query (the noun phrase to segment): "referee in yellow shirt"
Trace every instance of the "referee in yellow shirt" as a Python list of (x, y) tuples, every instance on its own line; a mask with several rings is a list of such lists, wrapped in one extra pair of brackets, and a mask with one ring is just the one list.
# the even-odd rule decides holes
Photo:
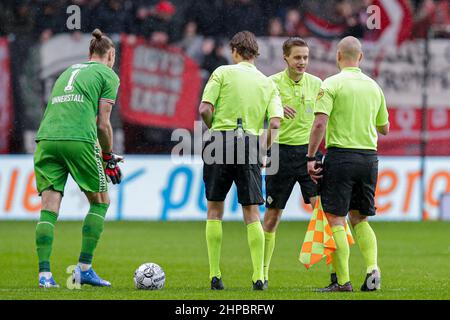
[(284, 117), (281, 122), (280, 129), (273, 148), (278, 147), (278, 152), (273, 152), (274, 161), (278, 155), (279, 169), (274, 175), (266, 175), (266, 209), (264, 217), (265, 248), (264, 255), (264, 266), (265, 286), (268, 287), (269, 268), (275, 245), (276, 232), (282, 213), (296, 183), (300, 185), (303, 198), (305, 203), (314, 206), (318, 192), (317, 186), (308, 174), (306, 156), (308, 149), (309, 135), (314, 119), (314, 107), (322, 82), (320, 78), (306, 72), (309, 60), (309, 47), (303, 39), (296, 37), (290, 37), (283, 44), (283, 56), (287, 66), (285, 70), (271, 76), (278, 89), (284, 109)]
[(210, 270), (211, 290), (222, 290), (224, 286), (219, 265), (222, 239), (222, 221), (224, 210), (224, 200), (233, 183), (237, 184), (238, 202), (242, 205), (244, 220), (247, 226), (247, 233), (253, 267), (253, 290), (264, 290), (263, 264), (264, 258), (264, 233), (260, 220), (259, 205), (263, 204), (261, 171), (258, 161), (258, 137), (263, 133), (265, 119), (269, 119), (269, 128), (266, 148), (270, 147), (273, 137), (270, 131), (278, 129), (283, 110), (277, 89), (271, 80), (255, 68), (254, 62), (258, 54), (258, 45), (255, 37), (251, 32), (245, 31), (236, 34), (230, 41), (234, 65), (222, 66), (213, 72), (204, 90), (199, 110), (203, 120), (210, 130), (212, 139), (205, 144), (203, 151), (203, 175), (207, 201), (206, 237)]
[[(384, 135), (388, 134), (389, 128), (388, 112), (383, 92), (376, 82), (362, 72), (359, 66), (363, 56), (360, 40), (353, 37), (346, 37), (339, 42), (336, 57), (337, 63), (341, 72), (326, 79), (318, 96), (315, 109), (315, 119), (310, 137), (307, 160), (309, 173), (315, 182), (322, 177), (321, 199), (322, 205), (332, 229), (337, 248), (332, 257), (333, 265), (338, 280), (320, 291), (326, 292), (343, 291), (353, 291), (349, 273), (349, 258), (350, 252), (345, 229), (345, 218), (348, 212), (353, 226), (356, 238), (366, 264), (367, 276), (360, 290), (365, 291), (374, 291), (380, 289), (381, 274), (377, 262), (377, 243), (375, 234), (368, 222), (368, 216), (375, 216), (374, 198), (378, 173), (377, 142), (378, 138), (377, 131)], [(326, 132), (326, 147), (328, 151), (323, 164), (323, 169), (316, 164), (315, 154)]]

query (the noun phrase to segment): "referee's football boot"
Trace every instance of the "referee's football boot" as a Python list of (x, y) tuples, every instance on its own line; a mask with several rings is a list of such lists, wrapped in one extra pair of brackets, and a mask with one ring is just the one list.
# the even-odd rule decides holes
[(331, 284), (332, 284), (336, 283), (336, 285), (338, 281), (337, 277), (337, 274), (336, 273), (332, 273), (330, 274), (330, 278)]
[(317, 292), (353, 292), (353, 289), (350, 281), (343, 285), (339, 285), (337, 282), (333, 283), (332, 283), (328, 286), (324, 288), (318, 289)]
[(90, 269), (86, 271), (82, 271), (80, 267), (81, 266), (76, 266), (76, 267), (73, 272), (73, 280), (75, 284), (79, 284), (82, 285), (86, 284), (94, 286), (105, 287), (110, 287), (111, 283), (107, 281), (100, 278), (91, 267)]
[(366, 292), (380, 290), (381, 288), (381, 275), (379, 271), (380, 270), (375, 269), (371, 271), (373, 272), (367, 274), (364, 282), (362, 286), (361, 287), (361, 291), (365, 291)]
[(217, 277), (213, 277), (211, 281), (211, 290), (222, 290), (224, 289), (224, 285), (223, 284), (222, 279), (221, 279)]
[(253, 282), (253, 290), (260, 291), (265, 290), (264, 283), (262, 280), (258, 280), (255, 282)]
[(39, 287), (42, 288), (59, 288), (59, 286), (51, 275), (50, 279), (43, 276), (42, 275), (39, 279)]
[(264, 282), (263, 289), (266, 290), (268, 289), (268, 280), (264, 280)]

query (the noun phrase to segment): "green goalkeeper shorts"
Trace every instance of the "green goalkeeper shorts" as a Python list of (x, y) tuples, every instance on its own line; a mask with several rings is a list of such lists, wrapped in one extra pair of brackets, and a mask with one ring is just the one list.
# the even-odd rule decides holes
[(107, 192), (107, 182), (99, 147), (90, 143), (78, 141), (54, 141), (42, 140), (37, 143), (37, 147), (34, 156), (34, 166), (37, 188), (40, 195), (44, 191), (49, 189), (64, 193), (64, 189), (67, 179), (69, 173), (83, 192)]

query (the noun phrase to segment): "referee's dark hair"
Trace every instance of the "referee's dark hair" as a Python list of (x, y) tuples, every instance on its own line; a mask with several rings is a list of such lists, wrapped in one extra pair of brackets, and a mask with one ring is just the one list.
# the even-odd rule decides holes
[(292, 47), (296, 46), (301, 47), (305, 47), (309, 48), (309, 47), (306, 41), (299, 37), (289, 37), (283, 44), (283, 53), (285, 56), (289, 56), (291, 52)]
[(259, 49), (257, 41), (255, 36), (252, 32), (248, 31), (241, 31), (234, 35), (230, 42), (230, 46), (231, 50), (236, 49), (238, 54), (244, 58), (245, 60), (249, 60), (255, 58), (259, 55)]

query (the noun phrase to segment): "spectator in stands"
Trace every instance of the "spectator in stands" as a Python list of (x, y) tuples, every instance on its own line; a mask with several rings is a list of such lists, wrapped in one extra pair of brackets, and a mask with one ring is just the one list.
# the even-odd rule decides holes
[(197, 63), (201, 64), (203, 60), (202, 43), (203, 45), (203, 36), (200, 36), (197, 32), (197, 23), (194, 21), (189, 21), (184, 25), (183, 39), (179, 42), (178, 46), (182, 48), (186, 53), (188, 55), (194, 59)]
[(97, 13), (95, 13), (96, 27), (98, 27), (104, 32), (108, 34), (117, 34), (123, 32), (130, 33), (130, 28), (129, 24), (131, 20), (131, 12), (130, 14), (131, 7), (128, 3), (121, 0), (108, 0), (101, 5)]
[(31, 34), (34, 28), (35, 18), (32, 9), (27, 1), (18, 1), (15, 6), (11, 7), (6, 6), (6, 4), (0, 4), (0, 33), (6, 34), (10, 33), (21, 36)]
[(186, 12), (185, 17), (190, 20), (195, 21), (197, 25), (198, 33), (205, 36), (211, 36), (215, 37), (223, 34), (224, 24), (224, 19), (223, 0), (210, 0), (208, 1), (193, 1), (192, 5)]
[(269, 19), (268, 28), (268, 35), (271, 37), (280, 37), (284, 36), (283, 24), (282, 23), (281, 19), (277, 17), (276, 17)]
[(425, 38), (433, 22), (436, 11), (436, 6), (433, 0), (423, 0), (416, 3), (417, 7), (416, 8), (417, 12), (414, 18), (414, 21), (412, 35), (415, 38)]
[(363, 38), (364, 34), (365, 25), (363, 23), (360, 19), (358, 12), (355, 12), (352, 7), (350, 2), (347, 0), (338, 0), (336, 2), (335, 11), (338, 21), (343, 23), (346, 27), (346, 31), (340, 37), (353, 36), (359, 38)]
[(302, 37), (306, 37), (310, 35), (309, 31), (303, 23), (302, 20), (302, 16), (300, 11), (296, 8), (290, 8), (287, 12), (285, 18), (284, 28), (286, 32), (286, 35), (290, 37), (298, 36)]
[(225, 5), (223, 13), (226, 13), (224, 20), (225, 30), (222, 30), (224, 36), (230, 37), (238, 32), (245, 30), (253, 32), (257, 36), (265, 35), (264, 24), (261, 18), (263, 14), (258, 4), (253, 0), (225, 0)]
[(433, 22), (433, 26), (434, 32), (436, 37), (445, 38), (450, 38), (450, 3), (446, 0), (441, 0), (436, 3), (436, 11)]
[(222, 42), (218, 40), (215, 40), (212, 42), (213, 46), (211, 52), (205, 56), (201, 67), (208, 72), (209, 75), (212, 74), (215, 69), (222, 65), (227, 65), (228, 61), (225, 57), (224, 50), (224, 46)]
[(38, 32), (40, 41), (43, 42), (48, 41), (54, 34), (63, 32), (67, 31), (66, 26), (66, 14), (63, 0), (56, 1), (44, 0), (38, 8), (37, 12), (36, 31)]

